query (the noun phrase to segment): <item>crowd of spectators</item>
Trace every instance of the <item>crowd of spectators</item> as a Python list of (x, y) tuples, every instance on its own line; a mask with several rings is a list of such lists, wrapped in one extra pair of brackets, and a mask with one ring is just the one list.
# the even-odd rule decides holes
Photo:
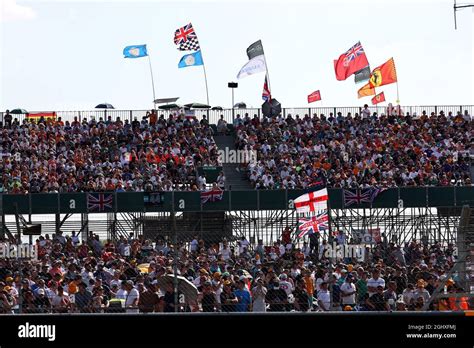
[[(40, 237), (36, 242), (38, 253), (37, 259), (0, 259), (0, 313), (133, 312), (196, 312), (337, 311), (421, 311), (440, 283), (448, 295), (463, 291), (456, 273), (450, 279), (447, 275), (455, 261), (455, 248), (451, 245), (443, 246), (436, 242), (431, 245), (413, 241), (403, 246), (388, 243), (385, 239), (358, 255), (336, 255), (331, 248), (337, 243), (345, 243), (343, 239), (326, 240), (313, 237), (298, 248), (292, 241), (290, 229), (285, 229), (281, 239), (268, 246), (260, 240), (254, 245), (242, 236), (237, 243), (224, 240), (217, 244), (207, 243), (196, 236), (191, 240), (173, 245), (163, 238), (153, 242), (143, 238), (123, 237), (116, 242), (102, 241), (91, 232), (87, 241), (81, 241), (76, 234), (64, 236), (62, 232), (52, 236)], [(465, 297), (433, 299), (427, 310), (465, 310), (470, 305)], [(174, 274), (175, 266), (177, 274), (196, 289), (196, 299), (190, 300), (183, 292), (175, 293), (173, 283), (162, 283), (162, 278)]]
[[(330, 187), (361, 188), (372, 186), (392, 187), (409, 186), (434, 186), (471, 185), (470, 170), (470, 157), (474, 156), (472, 141), (472, 120), (467, 111), (455, 115), (448, 113), (397, 116), (371, 114), (366, 105), (360, 114), (317, 115), (265, 117), (237, 115), (233, 123), (237, 150), (257, 151), (257, 160), (245, 164), (243, 169), (248, 172), (248, 178), (255, 189), (306, 188), (317, 183), (323, 183)], [(127, 120), (95, 118), (69, 121), (41, 119), (36, 122), (25, 119), (20, 123), (8, 112), (3, 115), (0, 146), (0, 192), (11, 193), (109, 191), (142, 191), (203, 190), (203, 179), (197, 175), (197, 167), (207, 165), (221, 165), (212, 130), (204, 116), (200, 121), (195, 117), (176, 116), (172, 114), (167, 118), (152, 111), (140, 121), (136, 118), (131, 122)], [(217, 134), (229, 134), (228, 126), (222, 116), (217, 125)]]
[(199, 121), (195, 118), (158, 116), (155, 111), (149, 114), (140, 121), (136, 118), (131, 122), (127, 120), (123, 121), (118, 117), (114, 121), (110, 116), (106, 119), (84, 118), (80, 121), (75, 117), (73, 121), (62, 121), (60, 117), (56, 120), (42, 118), (37, 122), (26, 119), (20, 122), (7, 118), (8, 111), (4, 116), (0, 145), (0, 192), (9, 193), (65, 192), (104, 191), (149, 191), (198, 190), (197, 167), (207, 165), (218, 165), (217, 147), (212, 136), (212, 131), (206, 119)]
[(236, 147), (243, 150), (257, 151), (257, 161), (249, 163), (245, 169), (252, 184), (256, 189), (306, 188), (318, 182), (325, 182), (329, 187), (362, 188), (372, 186), (390, 187), (413, 186), (435, 186), (472, 185), (470, 174), (470, 156), (474, 156), (472, 119), (468, 112), (445, 115), (443, 111), (429, 116), (424, 112), (418, 116), (407, 114), (403, 116), (370, 114), (367, 104), (360, 114), (314, 115), (294, 116), (290, 115), (271, 118), (243, 117), (238, 116), (234, 121), (236, 132)]

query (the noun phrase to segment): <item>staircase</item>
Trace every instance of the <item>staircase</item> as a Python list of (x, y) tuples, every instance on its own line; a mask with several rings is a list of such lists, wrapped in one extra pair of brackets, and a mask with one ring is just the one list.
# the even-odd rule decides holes
[[(228, 240), (232, 240), (232, 227), (229, 219), (226, 218), (225, 212), (185, 212), (181, 215), (175, 218), (177, 237), (178, 241), (190, 241), (197, 235), (206, 242), (207, 245), (221, 241), (225, 236)], [(164, 237), (169, 240), (173, 240), (174, 236), (172, 225), (172, 221), (170, 216), (161, 216), (157, 217), (144, 217), (144, 237), (155, 241), (157, 237)]]
[(474, 217), (474, 209), (466, 205), (462, 210), (460, 223), (458, 231), (457, 245), (458, 247), (458, 257), (461, 261), (459, 275), (461, 279), (466, 279), (463, 285), (464, 289), (472, 294), (474, 293)]
[[(224, 174), (226, 178), (225, 187), (226, 190), (253, 190), (253, 189), (247, 177), (246, 173), (237, 171), (240, 165), (235, 163), (225, 163), (224, 159), (223, 168)], [(224, 151), (224, 153), (228, 153), (232, 150), (235, 152), (234, 137), (230, 135), (214, 135), (214, 139), (219, 150)]]

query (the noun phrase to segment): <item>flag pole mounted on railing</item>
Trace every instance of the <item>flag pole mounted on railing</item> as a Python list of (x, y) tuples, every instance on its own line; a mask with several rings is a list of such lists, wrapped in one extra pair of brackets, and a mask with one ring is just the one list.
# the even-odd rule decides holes
[(262, 40), (257, 41), (260, 43), (263, 56), (265, 64), (266, 71), (266, 75), (268, 84), (268, 88), (271, 92), (271, 86), (269, 74), (268, 65), (266, 61), (266, 58), (264, 53), (263, 52), (263, 45), (261, 41)]
[(151, 63), (150, 57), (147, 50), (146, 44), (142, 44), (144, 45), (138, 45), (126, 46), (123, 50), (124, 58), (139, 58), (148, 56), (149, 65), (152, 85), (153, 98), (154, 108), (155, 106), (155, 99), (156, 101), (155, 92), (154, 81)]
[(150, 73), (152, 86), (153, 94), (153, 104), (155, 109), (156, 104), (155, 103), (156, 98), (155, 91), (154, 79), (152, 69), (151, 60), (149, 55), (148, 54), (148, 58)]
[(174, 36), (174, 43), (178, 46), (178, 50), (183, 51), (197, 51), (183, 56), (178, 64), (178, 68), (182, 68), (186, 67), (202, 65), (203, 67), (206, 91), (207, 103), (209, 106), (209, 97), (208, 88), (207, 75), (203, 59), (199, 41), (191, 23), (190, 23), (185, 26), (177, 29)]
[(205, 65), (203, 60), (203, 65), (202, 63), (204, 76), (205, 81), (206, 93), (207, 101), (207, 105), (211, 105), (209, 103), (209, 99), (208, 86), (206, 70)]

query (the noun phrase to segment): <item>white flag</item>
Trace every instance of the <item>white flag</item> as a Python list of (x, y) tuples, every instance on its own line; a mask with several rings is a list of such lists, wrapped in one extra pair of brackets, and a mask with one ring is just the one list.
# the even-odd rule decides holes
[(264, 55), (260, 55), (255, 57), (250, 60), (242, 67), (237, 76), (238, 79), (257, 73), (266, 71), (266, 66), (265, 62)]
[(328, 192), (326, 188), (320, 190), (307, 193), (300, 196), (295, 199), (294, 202), (295, 207), (298, 213), (306, 213), (318, 211), (323, 210), (327, 210), (328, 206), (327, 201), (328, 203)]

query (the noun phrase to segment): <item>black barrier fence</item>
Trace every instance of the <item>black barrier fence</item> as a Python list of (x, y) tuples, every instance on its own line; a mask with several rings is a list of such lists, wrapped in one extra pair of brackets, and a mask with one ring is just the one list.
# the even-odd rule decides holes
[[(150, 212), (207, 212), (253, 210), (294, 210), (293, 200), (309, 190), (250, 190), (248, 191), (223, 191), (221, 197), (203, 200), (203, 194), (199, 192), (173, 191), (169, 192), (111, 192), (89, 193), (58, 193), (10, 194), (0, 195), (2, 202), (2, 214), (42, 214), (75, 213)], [(474, 186), (451, 187), (412, 187), (390, 188), (382, 192), (370, 203), (351, 204), (350, 208), (368, 209), (372, 208), (461, 207), (465, 205), (474, 206)], [(342, 209), (349, 208), (344, 200), (344, 189), (328, 189), (330, 209)]]
[[(61, 117), (62, 121), (72, 121), (76, 118), (80, 121), (94, 119), (98, 121), (102, 118), (105, 122), (110, 116), (113, 121), (119, 118), (123, 121), (128, 119), (131, 123), (136, 117), (140, 121), (146, 114), (148, 110), (126, 110), (104, 109), (96, 109), (98, 110), (66, 111), (55, 111), (57, 117)], [(430, 105), (426, 106), (403, 106), (390, 108), (387, 106), (369, 106), (370, 113), (385, 114), (391, 114), (400, 112), (404, 115), (408, 113), (413, 116), (419, 116), (425, 113), (429, 116), (433, 113), (437, 115), (444, 111), (445, 116), (451, 113), (453, 115), (467, 111), (469, 115), (474, 115), (474, 105)], [(244, 118), (247, 113), (251, 117), (257, 116), (259, 117), (263, 116), (261, 108), (248, 108), (244, 109), (200, 110), (193, 110), (193, 114), (200, 120), (205, 116), (211, 124), (216, 124), (221, 117), (228, 123), (232, 123), (235, 118), (239, 115)], [(310, 107), (282, 108), (282, 115), (285, 117), (289, 115), (302, 117), (305, 115), (323, 115), (328, 116), (331, 114), (335, 116), (340, 112), (343, 116), (361, 114), (363, 107), (351, 106), (353, 107)], [(166, 117), (173, 115), (181, 111), (173, 110), (162, 110), (158, 109), (157, 114)], [(21, 122), (28, 117), (28, 114), (13, 114), (13, 118)], [(5, 112), (0, 112), (0, 120), (3, 122)], [(36, 114), (39, 111), (29, 111)]]

